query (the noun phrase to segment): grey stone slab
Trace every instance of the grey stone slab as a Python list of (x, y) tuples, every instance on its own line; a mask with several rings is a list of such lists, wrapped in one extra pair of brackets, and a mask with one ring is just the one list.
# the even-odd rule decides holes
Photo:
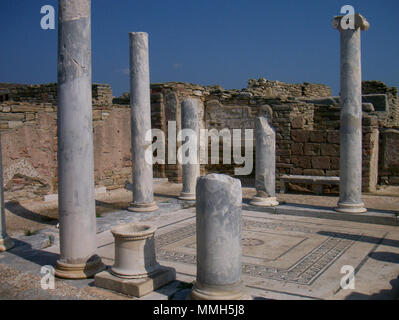
[(154, 274), (147, 278), (139, 279), (125, 279), (119, 278), (113, 275), (108, 271), (101, 272), (95, 276), (95, 285), (100, 288), (106, 289), (120, 293), (130, 296), (138, 297), (139, 298), (149, 294), (150, 293), (175, 280), (176, 278), (176, 274), (174, 269), (162, 267), (156, 274)]
[(389, 211), (384, 211), (370, 210), (364, 213), (357, 213), (351, 214), (338, 212), (332, 209), (324, 207), (319, 207), (296, 204), (283, 204), (273, 208), (261, 208), (246, 204), (244, 204), (242, 209), (250, 211), (262, 212), (274, 214), (310, 217), (345, 221), (349, 221), (372, 224), (389, 225), (395, 226), (399, 225), (398, 214), (397, 212)]

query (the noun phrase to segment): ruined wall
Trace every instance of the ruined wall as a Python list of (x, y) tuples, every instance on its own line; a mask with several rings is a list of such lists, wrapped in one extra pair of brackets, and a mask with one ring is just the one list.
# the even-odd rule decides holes
[(391, 129), (383, 130), (381, 134), (382, 139), (380, 157), (380, 168), (379, 173), (380, 179), (380, 183), (388, 185), (399, 184), (399, 130)]
[[(0, 91), (4, 101), (0, 103), (0, 122), (2, 145), (4, 185), (5, 189), (5, 198), (9, 200), (34, 199), (40, 199), (45, 195), (58, 193), (57, 150), (57, 125), (56, 84), (42, 85), (10, 87), (5, 88), (0, 85)], [(112, 105), (112, 92), (109, 85), (93, 85), (93, 117), (95, 168), (95, 179), (97, 187), (105, 186), (109, 189), (124, 187), (127, 182), (131, 182), (130, 111), (127, 106)]]
[[(200, 127), (210, 129), (253, 129), (255, 117), (262, 115), (272, 118), (272, 123), (276, 129), (277, 147), (276, 164), (277, 174), (339, 175), (339, 99), (332, 97), (330, 89), (322, 85), (305, 84), (293, 85), (262, 79), (249, 81), (248, 88), (240, 90), (225, 90), (219, 86), (202, 86), (184, 83), (174, 83), (152, 84), (151, 89), (151, 112), (153, 128), (160, 128), (168, 137), (168, 121), (176, 121), (178, 131), (181, 127), (181, 103), (186, 96), (199, 99)], [(4, 182), (6, 199), (39, 199), (46, 195), (57, 193), (57, 127), (56, 84), (38, 85), (0, 85), (0, 127), (3, 150)], [(93, 122), (96, 187), (105, 187), (109, 190), (123, 187), (132, 182), (131, 171), (130, 116), (128, 95), (114, 99), (109, 85), (93, 85)], [(384, 129), (385, 118), (373, 109), (365, 109), (363, 120), (363, 191), (374, 190), (380, 172), (380, 183), (398, 184), (398, 151), (395, 146), (399, 145), (398, 132)], [(363, 86), (363, 93), (368, 94), (387, 95), (390, 110), (396, 110), (397, 93), (391, 88), (372, 82)], [(161, 165), (154, 165), (154, 176), (181, 183), (181, 164)], [(218, 172), (233, 174), (236, 165), (213, 165), (209, 163), (201, 166), (201, 173)], [(220, 159), (222, 160), (222, 140), (220, 140)], [(168, 143), (166, 139), (166, 157), (168, 161)], [(244, 155), (244, 141), (242, 141), (242, 155)], [(326, 187), (325, 193), (333, 190)]]
[[(339, 138), (340, 116), (339, 99), (328, 97), (316, 98), (312, 95), (305, 97), (284, 96), (276, 97), (268, 90), (258, 95), (260, 88), (252, 89), (253, 84), (250, 79), (249, 88), (241, 90), (224, 90), (219, 87), (202, 87), (186, 85), (181, 85), (175, 92), (176, 84), (168, 84), (158, 85), (156, 94), (158, 101), (164, 101), (157, 106), (153, 116), (153, 123), (167, 120), (179, 120), (177, 113), (170, 114), (165, 107), (165, 95), (175, 94), (175, 107), (180, 108), (176, 102), (187, 96), (198, 97), (204, 104), (204, 115), (203, 122), (206, 129), (254, 129), (255, 118), (261, 115), (268, 117), (272, 114), (272, 123), (276, 130), (276, 163), (277, 175), (284, 174), (290, 174), (332, 176), (339, 176)], [(374, 191), (378, 176), (378, 117), (365, 112), (363, 122), (363, 185), (364, 191)], [(212, 165), (209, 160), (208, 165), (202, 166), (203, 171), (233, 174), (236, 164), (226, 164)], [(181, 174), (175, 167), (169, 165), (164, 174), (173, 180), (178, 181)], [(280, 87), (280, 95), (283, 90), (296, 94), (300, 91), (295, 91), (296, 85), (291, 86), (287, 84)], [(325, 95), (332, 93), (323, 87), (318, 94)], [(219, 159), (222, 160), (222, 139), (220, 139), (220, 148)], [(159, 115), (158, 110), (165, 110), (166, 116)]]
[[(367, 97), (371, 98), (370, 102), (374, 103), (375, 109), (379, 112), (372, 113), (378, 116), (380, 120), (380, 126), (387, 128), (399, 127), (399, 104), (398, 89), (394, 87), (389, 87), (381, 81), (363, 81), (362, 86), (362, 92), (364, 96), (363, 98), (363, 102), (368, 102)], [(381, 105), (381, 110), (385, 104), (387, 111), (379, 110), (379, 105)]]
[(258, 80), (252, 79), (248, 80), (248, 88), (254, 95), (272, 97), (280, 97), (284, 98), (289, 97), (305, 97), (309, 98), (316, 97), (328, 97), (332, 95), (331, 89), (327, 86), (320, 84), (312, 84), (308, 83), (298, 84), (291, 84), (285, 83), (278, 81), (273, 81), (262, 78)]

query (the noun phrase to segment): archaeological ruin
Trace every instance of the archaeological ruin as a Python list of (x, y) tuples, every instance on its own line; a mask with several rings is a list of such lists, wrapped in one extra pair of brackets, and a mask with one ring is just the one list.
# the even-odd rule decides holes
[[(255, 300), (261, 297), (346, 298), (341, 268), (356, 266), (363, 292), (369, 292), (367, 285), (384, 288), (389, 280), (397, 275), (397, 266), (386, 264), (396, 260), (399, 237), (397, 231), (398, 213), (381, 205), (369, 206), (365, 198), (376, 195), (380, 188), (399, 186), (399, 92), (380, 81), (361, 81), (361, 34), (371, 26), (363, 16), (355, 13), (353, 29), (343, 27), (344, 15), (333, 18), (333, 26), (340, 34), (340, 94), (335, 97), (328, 85), (307, 83), (291, 84), (265, 79), (249, 79), (247, 88), (226, 90), (219, 86), (205, 86), (182, 82), (150, 83), (149, 34), (145, 32), (125, 33), (130, 45), (130, 92), (114, 98), (110, 84), (92, 84), (91, 0), (59, 0), (58, 65), (58, 84), (31, 85), (0, 83), (0, 232), (1, 272), (4, 265), (17, 266), (27, 272), (46, 267), (58, 284), (77, 286), (95, 296), (121, 294), (129, 298), (160, 294), (157, 290), (162, 288), (167, 299), (208, 300)], [(17, 203), (31, 219), (41, 215), (25, 208), (33, 203), (56, 204), (57, 223), (22, 236), (9, 237), (6, 227), (6, 210), (19, 215), (4, 203)], [(97, 195), (110, 196), (113, 191), (129, 192), (129, 205), (117, 209)], [(97, 214), (97, 205), (112, 207), (106, 215)], [(381, 195), (381, 199), (372, 199), (378, 204), (392, 196)], [(164, 181), (163, 189), (156, 185), (155, 181)], [(374, 270), (379, 276), (370, 278)]]
[[(151, 111), (152, 127), (168, 132), (168, 121), (176, 121), (178, 130), (181, 126), (181, 103), (185, 98), (192, 97), (200, 100), (201, 127), (212, 129), (255, 128), (255, 117), (271, 113), (273, 126), (276, 130), (276, 183), (279, 188), (281, 174), (328, 176), (339, 176), (339, 154), (340, 102), (338, 97), (333, 97), (328, 86), (305, 83), (292, 85), (276, 81), (261, 79), (248, 81), (248, 88), (240, 90), (227, 90), (213, 86), (206, 87), (187, 83), (151, 84)], [(2, 84), (0, 91), (0, 126), (2, 134), (5, 199), (10, 200), (39, 199), (58, 193), (57, 160), (57, 84), (35, 85), (18, 85)], [(363, 111), (362, 123), (363, 141), (362, 187), (364, 192), (373, 191), (379, 185), (399, 185), (398, 163), (399, 127), (399, 101), (397, 88), (392, 88), (379, 81), (362, 81)], [(110, 85), (93, 84), (94, 177), (97, 188), (105, 187), (109, 190), (123, 188), (132, 181), (132, 168), (130, 136), (130, 113), (128, 97), (113, 98)], [(178, 164), (154, 164), (154, 178), (166, 178), (174, 182), (182, 182), (182, 166)], [(211, 165), (209, 160), (208, 165), (201, 165), (201, 172), (233, 173), (233, 165)], [(338, 188), (331, 186), (324, 186), (324, 193), (337, 192)]]

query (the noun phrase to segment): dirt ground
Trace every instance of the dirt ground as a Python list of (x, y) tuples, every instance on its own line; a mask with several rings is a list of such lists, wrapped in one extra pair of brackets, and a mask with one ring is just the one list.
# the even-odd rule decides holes
[[(10, 236), (27, 235), (33, 234), (37, 231), (48, 227), (57, 225), (58, 221), (58, 201), (47, 202), (41, 201), (24, 201), (19, 203), (15, 202), (5, 202), (7, 231)], [(96, 212), (97, 216), (105, 215), (113, 211), (126, 209), (133, 198), (130, 190), (124, 189), (118, 189), (96, 196)], [(363, 195), (363, 199), (367, 208), (382, 210), (399, 210), (399, 187), (384, 187), (379, 189), (376, 193)], [(336, 206), (338, 199), (338, 194), (331, 195), (317, 196), (310, 193), (305, 193), (292, 192), (285, 194), (277, 194), (280, 203), (293, 203), (332, 207)], [(177, 197), (180, 193), (182, 185), (166, 182), (167, 183), (155, 184), (155, 201), (166, 201)], [(243, 187), (243, 200), (252, 198), (256, 193), (254, 188), (247, 188)]]

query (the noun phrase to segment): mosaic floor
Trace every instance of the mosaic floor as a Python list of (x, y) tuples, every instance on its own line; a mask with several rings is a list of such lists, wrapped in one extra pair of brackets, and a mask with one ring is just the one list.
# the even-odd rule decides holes
[[(387, 241), (390, 250), (399, 251), (399, 234), (394, 227), (379, 226), (357, 223), (310, 218), (281, 216), (243, 211), (243, 279), (253, 297), (289, 299), (324, 299), (350, 296), (358, 291), (351, 292), (341, 289), (340, 283), (345, 274), (341, 273), (342, 266), (352, 266), (356, 272), (357, 288), (362, 286), (372, 293), (377, 289), (382, 290), (390, 287), (390, 281), (380, 280), (376, 282), (362, 278), (362, 273), (368, 273), (367, 265), (369, 260), (373, 260), (373, 256)], [(195, 280), (196, 270), (196, 240), (195, 213), (193, 209), (186, 209), (155, 222), (158, 226), (156, 237), (156, 248), (158, 261), (163, 265), (175, 268), (179, 280), (189, 282)], [(112, 235), (103, 235), (99, 252), (106, 263), (113, 265), (113, 246)], [(399, 259), (389, 266), (390, 273), (384, 274), (383, 278), (391, 276), (395, 279), (399, 273)], [(390, 243), (386, 240), (388, 235), (394, 236)], [(375, 270), (375, 277), (380, 270)]]

